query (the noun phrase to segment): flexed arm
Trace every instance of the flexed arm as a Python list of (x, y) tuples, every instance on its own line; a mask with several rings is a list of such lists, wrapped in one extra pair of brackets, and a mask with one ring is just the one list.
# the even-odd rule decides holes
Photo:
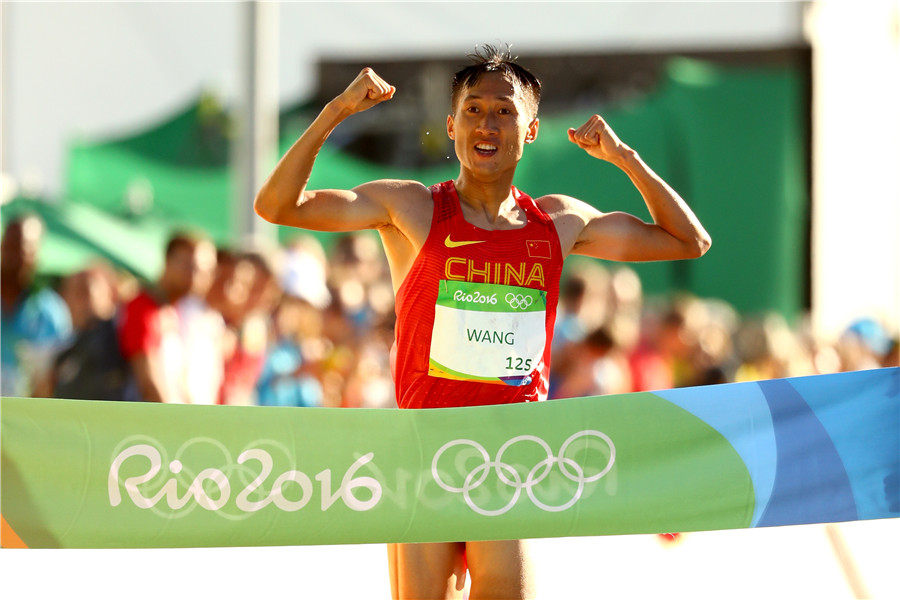
[(711, 245), (711, 238), (684, 200), (641, 159), (639, 155), (620, 140), (600, 115), (594, 115), (583, 126), (568, 131), (569, 139), (593, 157), (610, 162), (626, 173), (643, 198), (653, 219), (653, 224), (646, 223), (631, 215), (619, 212), (602, 213), (579, 202), (577, 210), (583, 227), (576, 233), (572, 249), (575, 253), (615, 260), (636, 261), (669, 260), (701, 257)]
[(349, 116), (361, 112), (393, 97), (396, 90), (371, 69), (366, 67), (342, 93), (326, 105), (314, 121), (282, 158), (259, 191), (254, 202), (254, 210), (262, 218), (273, 223), (318, 230), (343, 231), (378, 227), (389, 219), (386, 208), (378, 199), (378, 185), (365, 184), (352, 190), (328, 190), (310, 191), (306, 189), (314, 163), (320, 149), (336, 126)]

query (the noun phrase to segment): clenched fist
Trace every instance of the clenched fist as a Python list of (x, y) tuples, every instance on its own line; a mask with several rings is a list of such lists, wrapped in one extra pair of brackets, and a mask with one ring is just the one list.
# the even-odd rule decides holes
[(630, 150), (617, 136), (608, 124), (598, 115), (594, 115), (584, 124), (577, 129), (571, 128), (568, 131), (569, 140), (577, 145), (593, 157), (610, 162), (615, 162)]
[(375, 105), (392, 98), (397, 89), (385, 81), (370, 68), (366, 66), (344, 91), (333, 101), (341, 110), (349, 114), (353, 114), (364, 111)]

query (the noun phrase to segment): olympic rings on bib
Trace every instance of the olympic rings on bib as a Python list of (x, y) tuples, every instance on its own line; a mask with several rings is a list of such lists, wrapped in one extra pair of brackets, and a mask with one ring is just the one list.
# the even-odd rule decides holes
[(511, 308), (518, 310), (523, 310), (529, 307), (533, 302), (533, 298), (530, 296), (525, 296), (521, 294), (515, 294), (511, 292), (505, 296), (505, 299)]
[[(486, 516), (498, 516), (507, 512), (516, 504), (524, 488), (534, 505), (547, 512), (561, 512), (573, 506), (582, 496), (585, 484), (599, 480), (610, 471), (615, 461), (615, 447), (611, 439), (603, 433), (595, 430), (584, 430), (571, 435), (561, 446), (558, 454), (554, 455), (546, 441), (534, 435), (522, 435), (512, 438), (501, 446), (494, 461), (482, 445), (472, 440), (458, 439), (446, 443), (435, 453), (432, 463), (432, 475), (439, 486), (449, 492), (462, 494), (467, 504), (473, 511)], [(480, 455), (483, 462), (467, 473), (461, 486), (455, 486), (444, 481), (438, 469), (438, 462), (444, 452), (456, 446), (472, 446)], [(609, 457), (605, 466), (599, 472), (587, 477), (583, 468), (574, 460), (564, 455), (572, 443), (580, 438), (589, 436), (599, 438), (608, 446)], [(553, 467), (558, 464), (563, 476), (577, 484), (577, 488), (571, 499), (560, 505), (548, 505), (537, 498), (533, 489), (549, 475)], [(490, 474), (492, 468), (501, 482), (514, 489), (512, 497), (502, 508), (491, 510), (480, 507), (472, 500), (471, 492), (481, 486)], [(512, 465), (502, 462), (503, 454), (513, 445), (522, 442), (534, 442), (546, 453), (546, 457), (533, 466), (524, 479)]]

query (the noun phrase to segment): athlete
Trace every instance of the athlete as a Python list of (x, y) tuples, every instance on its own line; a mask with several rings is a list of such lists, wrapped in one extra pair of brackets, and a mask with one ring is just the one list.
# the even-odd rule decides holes
[[(306, 187), (318, 152), (336, 126), (350, 116), (391, 99), (397, 90), (369, 68), (363, 69), (346, 90), (332, 100), (282, 158), (255, 198), (255, 212), (269, 222), (301, 228), (330, 231), (377, 229), (386, 252), (396, 296), (397, 318), (392, 363), (398, 405), (404, 409), (533, 401), (546, 399), (550, 346), (563, 259), (571, 253), (624, 262), (698, 258), (708, 250), (711, 239), (687, 204), (628, 147), (597, 114), (567, 133), (569, 140), (591, 156), (622, 168), (642, 196), (654, 221), (650, 224), (623, 212), (604, 213), (577, 199), (557, 193), (533, 199), (513, 186), (514, 172), (526, 146), (537, 140), (540, 82), (505, 51), (485, 45), (471, 57), (474, 63), (453, 77), (447, 129), (461, 167), (457, 179), (428, 187), (416, 181), (378, 180), (347, 190), (310, 190)], [(395, 598), (460, 598), (467, 568), (471, 581), (470, 598), (527, 598), (535, 593), (524, 541), (502, 541), (388, 545), (392, 593)]]

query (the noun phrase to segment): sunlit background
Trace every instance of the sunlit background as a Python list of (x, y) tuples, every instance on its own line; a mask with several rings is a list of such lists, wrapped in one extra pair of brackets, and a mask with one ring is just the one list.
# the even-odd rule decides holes
[[(393, 101), (343, 123), (321, 155), (311, 185), (345, 188), (378, 177), (414, 178), (429, 183), (454, 177), (458, 168), (444, 130), (449, 76), (478, 43), (506, 43), (544, 82), (540, 138), (523, 159), (515, 184), (532, 195), (562, 191), (608, 210), (625, 210), (647, 218), (646, 208), (621, 173), (580, 156), (565, 140), (565, 130), (598, 111), (691, 205), (715, 240), (711, 252), (699, 262), (639, 265), (624, 272), (610, 264), (576, 266), (627, 288), (633, 274), (647, 303), (696, 298), (680, 317), (689, 321), (702, 312), (741, 345), (738, 322), (758, 323), (758, 330), (795, 333), (788, 345), (832, 349), (804, 356), (815, 373), (841, 368), (835, 346), (853, 324), (867, 318), (896, 341), (900, 317), (900, 2), (441, 3), (2, 3), (2, 221), (25, 211), (40, 213), (48, 229), (38, 268), (40, 280), (50, 286), (99, 257), (136, 281), (152, 281), (160, 272), (164, 240), (174, 228), (203, 228), (220, 247), (277, 255), (297, 232), (270, 227), (251, 213), (252, 195), (275, 161), (328, 99), (339, 93), (362, 66), (372, 66), (399, 89)], [(543, 597), (896, 597), (897, 527), (894, 521), (685, 535), (672, 544), (654, 536), (535, 541)], [(264, 589), (302, 597), (388, 597), (383, 547), (355, 547), (146, 551), (1, 552), (2, 587), (32, 597), (93, 589), (100, 598), (138, 586), (128, 597), (255, 594)], [(373, 306), (393, 310), (378, 284), (331, 289), (345, 306), (362, 293)], [(347, 378), (323, 385), (332, 405), (366, 405), (365, 393), (347, 400)], [(313, 240), (337, 263), (351, 244), (329, 234)], [(614, 337), (637, 337), (626, 319), (608, 323)], [(710, 334), (708, 355), (727, 344)]]

